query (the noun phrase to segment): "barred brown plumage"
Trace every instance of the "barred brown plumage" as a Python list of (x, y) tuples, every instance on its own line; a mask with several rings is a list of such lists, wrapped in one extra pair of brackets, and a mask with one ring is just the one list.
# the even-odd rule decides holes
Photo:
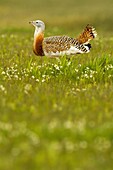
[(45, 38), (44, 37), (45, 24), (41, 21), (39, 20), (35, 20), (37, 21), (33, 21), (29, 22), (34, 26), (35, 26), (34, 39), (33, 50), (36, 55), (40, 56), (44, 56), (44, 55), (48, 56), (52, 56), (69, 55), (74, 55), (78, 53), (87, 53), (90, 51), (91, 45), (90, 43), (89, 45), (89, 41), (96, 37), (97, 34), (95, 30), (92, 26), (87, 25), (82, 34), (77, 38), (76, 39), (71, 37), (65, 36), (53, 36)]

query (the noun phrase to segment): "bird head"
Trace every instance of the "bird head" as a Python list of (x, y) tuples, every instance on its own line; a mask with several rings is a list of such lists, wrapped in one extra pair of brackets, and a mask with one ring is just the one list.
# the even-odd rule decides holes
[(30, 21), (29, 23), (33, 25), (37, 31), (44, 31), (45, 30), (45, 26), (44, 22), (40, 20), (35, 20), (37, 21)]

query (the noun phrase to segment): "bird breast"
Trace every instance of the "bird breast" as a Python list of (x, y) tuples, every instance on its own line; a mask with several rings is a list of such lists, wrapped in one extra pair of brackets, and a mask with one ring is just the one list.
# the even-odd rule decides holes
[(39, 33), (41, 34), (36, 35), (34, 38), (33, 50), (35, 54), (39, 56), (43, 56), (44, 54), (42, 46), (42, 44), (44, 37), (43, 33)]

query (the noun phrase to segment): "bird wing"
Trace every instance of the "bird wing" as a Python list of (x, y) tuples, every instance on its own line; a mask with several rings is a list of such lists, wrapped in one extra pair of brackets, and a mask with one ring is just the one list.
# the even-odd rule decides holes
[(78, 41), (78, 40), (75, 39), (67, 36), (54, 36), (52, 37), (44, 38), (43, 43), (42, 45), (43, 49), (45, 55), (65, 55), (63, 54), (69, 55), (79, 53), (85, 53), (89, 52), (89, 47), (84, 46), (84, 44), (80, 44)]
[(68, 50), (68, 48), (69, 50), (71, 46), (75, 46), (76, 42), (77, 41), (73, 38), (71, 38), (67, 36), (51, 36), (53, 37), (44, 38), (43, 43), (43, 50), (47, 52), (47, 53), (52, 52), (54, 53)]

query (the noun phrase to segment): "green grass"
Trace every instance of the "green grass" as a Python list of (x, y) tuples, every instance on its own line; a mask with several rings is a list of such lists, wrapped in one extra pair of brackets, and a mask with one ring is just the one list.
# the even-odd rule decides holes
[[(88, 0), (86, 4), (89, 2), (89, 7), (80, 1), (62, 1), (59, 9), (55, 8), (58, 2), (46, 1), (37, 1), (33, 0), (28, 2), (26, 10), (26, 1), (5, 0), (1, 2), (1, 11), (3, 18), (1, 18), (0, 43), (0, 170), (75, 170), (113, 170), (113, 93), (113, 54), (112, 50), (113, 42), (110, 18), (112, 13), (111, 8), (113, 2), (109, 0), (104, 3), (99, 2), (94, 5)], [(72, 36), (77, 35), (90, 20), (97, 28), (99, 34), (97, 39), (91, 42), (92, 46), (91, 53), (73, 56), (62, 56), (59, 58), (47, 58), (46, 56), (42, 58), (35, 56), (32, 51), (33, 33), (33, 28), (27, 24), (28, 20), (32, 18), (36, 18), (36, 15), (42, 16), (42, 19), (46, 20), (47, 26), (45, 36), (61, 34), (66, 34)], [(87, 10), (86, 16), (81, 17), (80, 12), (82, 10), (84, 14)], [(14, 10), (9, 14), (11, 6)], [(69, 5), (69, 11), (64, 12)], [(103, 27), (102, 21), (105, 21), (105, 27)], [(97, 13), (100, 14), (96, 21)], [(74, 10), (77, 15), (73, 15)], [(50, 15), (54, 10), (54, 15)], [(4, 18), (7, 13), (8, 18)], [(21, 8), (21, 14), (18, 13)], [(106, 20), (109, 15), (109, 21)], [(44, 9), (41, 8), (43, 3)], [(100, 13), (105, 10), (104, 14)], [(52, 9), (49, 4), (51, 2)], [(37, 10), (38, 4), (40, 8)], [(68, 16), (66, 20), (63, 19)], [(15, 15), (12, 14), (16, 11)], [(100, 11), (100, 6), (102, 6)], [(92, 16), (90, 14), (91, 10)]]

